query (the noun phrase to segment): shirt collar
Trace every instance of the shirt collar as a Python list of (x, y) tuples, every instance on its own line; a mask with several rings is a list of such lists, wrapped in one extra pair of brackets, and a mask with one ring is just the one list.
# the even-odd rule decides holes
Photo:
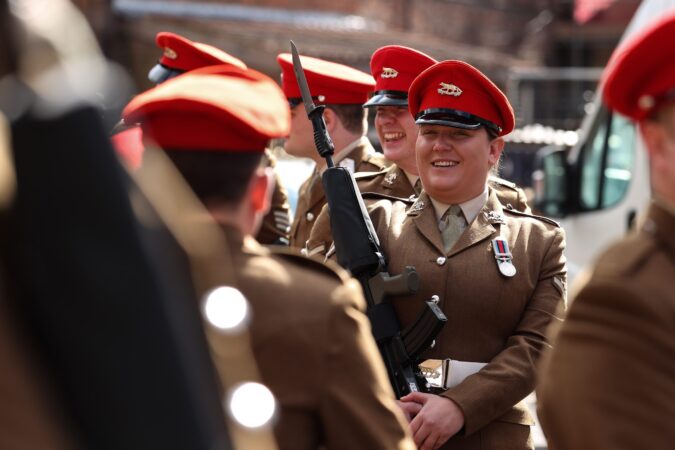
[[(459, 204), (463, 214), (468, 224), (472, 223), (488, 200), (488, 190), (486, 186), (483, 192), (477, 196), (469, 200)], [(439, 220), (451, 205), (440, 202), (430, 197), (429, 197), (435, 210), (436, 216)]]

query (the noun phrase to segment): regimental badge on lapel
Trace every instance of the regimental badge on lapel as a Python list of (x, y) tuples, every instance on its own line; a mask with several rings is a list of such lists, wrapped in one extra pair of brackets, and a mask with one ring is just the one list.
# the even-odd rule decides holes
[(397, 174), (394, 172), (387, 174), (384, 180), (384, 182), (392, 186), (397, 178)]
[(513, 277), (516, 273), (516, 269), (512, 262), (513, 257), (509, 249), (507, 241), (503, 237), (499, 237), (492, 240), (493, 249), (498, 268), (501, 274), (506, 277)]
[(489, 211), (491, 212), (487, 213), (486, 219), (492, 224), (504, 224), (506, 223), (504, 217), (500, 214), (494, 211)]
[(408, 212), (409, 213), (415, 213), (419, 212), (423, 210), (425, 206), (425, 203), (422, 201), (418, 200), (412, 205)]

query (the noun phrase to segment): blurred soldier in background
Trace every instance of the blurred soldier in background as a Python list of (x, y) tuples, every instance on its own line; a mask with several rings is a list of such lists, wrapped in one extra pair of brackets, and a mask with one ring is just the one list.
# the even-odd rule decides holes
[[(391, 45), (380, 48), (373, 53), (370, 65), (372, 74), (376, 81), (374, 94), (362, 107), (375, 110), (374, 124), (385, 158), (394, 164), (380, 172), (357, 174), (356, 179), (359, 190), (363, 193), (377, 193), (402, 198), (417, 197), (422, 189), (415, 158), (415, 145), (418, 133), (418, 126), (408, 109), (408, 89), (415, 78), (423, 71), (438, 61), (421, 52), (404, 46)], [(318, 217), (306, 245), (308, 255), (325, 254), (328, 250), (332, 241), (329, 216), (327, 206)], [(524, 192), (514, 184), (491, 175), (490, 184), (495, 189), (500, 200), (504, 205), (511, 204), (515, 208), (522, 211), (529, 211)]]
[[(245, 63), (231, 55), (217, 48), (210, 45), (192, 41), (179, 35), (168, 32), (159, 32), (156, 37), (156, 44), (163, 51), (158, 63), (150, 70), (148, 77), (153, 83), (160, 84), (183, 73), (204, 67), (216, 65), (228, 65), (239, 68), (246, 69)], [(288, 201), (288, 195), (278, 176), (275, 172), (275, 182), (271, 207), (264, 219), (256, 238), (261, 244), (288, 245), (290, 228), (290, 205)], [(113, 132), (112, 141), (118, 151), (132, 168), (137, 168), (141, 165), (143, 149), (139, 127), (120, 122)], [(267, 148), (264, 155), (264, 163), (273, 169), (276, 167), (276, 159)]]
[(425, 190), (415, 202), (381, 200), (371, 205), (371, 216), (392, 275), (402, 273), (406, 266), (414, 266), (420, 277), (420, 290), (414, 295), (394, 298), (393, 303), (402, 328), (408, 326), (416, 319), (424, 301), (431, 300), (438, 303), (448, 319), (435, 344), (425, 355), (445, 368), (446, 377), (437, 393), (415, 393), (402, 397), (400, 403), (409, 418), (415, 442), (421, 449), (532, 449), (530, 429), (534, 422), (523, 400), (534, 388), (534, 365), (542, 348), (548, 344), (543, 333), (565, 297), (566, 273), (564, 255), (564, 233), (555, 222), (505, 207), (488, 181), (491, 170), (499, 160), (504, 144), (502, 137), (514, 127), (513, 111), (506, 97), (491, 81), (475, 68), (460, 61), (444, 61), (431, 66), (414, 80), (409, 91), (409, 109), (420, 129), (416, 144), (416, 163)]
[[(280, 447), (291, 449), (414, 449), (401, 414), (397, 407), (379, 354), (370, 334), (359, 286), (341, 271), (307, 259), (290, 249), (263, 248), (252, 238), (269, 206), (271, 172), (259, 166), (268, 139), (287, 135), (290, 123), (288, 103), (275, 81), (257, 72), (230, 67), (215, 66), (196, 70), (167, 82), (134, 98), (123, 112), (125, 121), (141, 124), (146, 144), (162, 147), (226, 234), (237, 286), (249, 300), (252, 308), (251, 336), (253, 349), (264, 381), (279, 400), (280, 410), (275, 431)], [(220, 375), (226, 379), (228, 368), (219, 361), (229, 350), (223, 335), (211, 334), (209, 338)], [(190, 217), (196, 224), (201, 217)]]
[[(315, 103), (326, 105), (323, 117), (335, 147), (335, 153), (333, 157), (335, 164), (346, 168), (352, 172), (379, 171), (386, 166), (384, 157), (376, 152), (366, 136), (367, 128), (366, 116), (362, 107), (374, 85), (373, 79), (370, 75), (347, 66), (315, 58), (301, 56), (301, 62), (307, 78), (310, 91)], [(291, 128), (284, 147), (290, 155), (312, 159), (316, 164), (313, 174), (302, 184), (299, 190), (295, 215), (290, 231), (291, 246), (304, 249), (315, 221), (326, 201), (325, 195), (321, 181), (321, 172), (327, 165), (314, 146), (312, 125), (308, 118), (302, 102), (293, 67), (291, 55), (287, 53), (279, 54), (277, 59), (282, 71), (282, 88), (291, 106)]]
[[(100, 117), (103, 112), (92, 106), (104, 95), (117, 93), (110, 86), (111, 67), (104, 61), (84, 19), (69, 2), (61, 0), (39, 1), (24, 0), (12, 2), (18, 27), (10, 26), (5, 1), (0, 1), (0, 32), (4, 48), (0, 62), (0, 110), (9, 120), (9, 147), (3, 139), (0, 150), (0, 197), (0, 267), (2, 332), (0, 388), (3, 400), (0, 418), (0, 448), (62, 448), (135, 449), (161, 448), (230, 449), (219, 392), (194, 299), (196, 292), (188, 280), (167, 277), (156, 265), (134, 217), (128, 195), (128, 183), (114, 155)], [(6, 195), (13, 179), (15, 189)]]
[(537, 392), (539, 416), (551, 450), (589, 448), (638, 449), (672, 449), (675, 441), (675, 297), (673, 290), (675, 273), (675, 62), (675, 15), (671, 14), (616, 48), (604, 74), (603, 97), (609, 107), (637, 122), (649, 156), (653, 199), (642, 228), (611, 248), (599, 259), (587, 284), (581, 288), (570, 308), (565, 322), (554, 330), (555, 347), (542, 364)]

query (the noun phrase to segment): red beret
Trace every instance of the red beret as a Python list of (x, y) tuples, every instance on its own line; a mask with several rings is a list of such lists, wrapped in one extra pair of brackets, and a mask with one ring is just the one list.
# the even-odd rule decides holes
[(269, 139), (286, 136), (290, 128), (290, 113), (286, 99), (276, 83), (269, 77), (251, 69), (245, 70), (231, 66), (212, 66), (185, 73), (135, 97), (124, 109), (123, 118), (126, 123), (141, 123), (144, 138), (149, 138), (165, 149), (263, 152)]
[(141, 165), (144, 148), (142, 142), (142, 131), (140, 127), (136, 126), (133, 126), (111, 136), (111, 141), (118, 154), (128, 165), (132, 169), (138, 169)]
[(617, 48), (611, 57), (603, 76), (603, 97), (609, 107), (634, 120), (638, 121), (647, 117), (666, 101), (675, 99), (675, 12), (659, 20), (642, 32), (626, 41)]
[(372, 55), (370, 65), (372, 74), (376, 81), (374, 94), (363, 107), (379, 106), (408, 106), (408, 90), (414, 79), (423, 71), (438, 62), (426, 54), (407, 47), (392, 45), (378, 48)]
[(440, 62), (428, 68), (413, 81), (409, 91), (409, 110), (419, 124), (435, 124), (467, 129), (477, 129), (483, 125), (492, 129), (500, 136), (507, 134), (513, 130), (515, 122), (514, 112), (507, 98), (498, 87), (476, 68), (465, 62), (454, 60)]
[[(301, 56), (301, 61), (307, 80), (311, 95), (320, 103), (329, 104), (362, 104), (368, 99), (368, 95), (372, 90), (375, 83), (372, 77), (368, 74), (348, 66), (311, 57)], [(283, 53), (277, 56), (277, 60), (282, 70), (282, 89), (288, 99), (297, 99), (301, 97), (293, 68), (292, 57), (290, 53)]]
[(184, 71), (188, 71), (208, 66), (228, 64), (244, 69), (247, 67), (244, 62), (213, 46), (192, 41), (179, 35), (169, 32), (159, 32), (156, 37), (156, 42), (157, 46), (163, 49), (163, 54), (160, 60), (161, 64), (171, 69)]

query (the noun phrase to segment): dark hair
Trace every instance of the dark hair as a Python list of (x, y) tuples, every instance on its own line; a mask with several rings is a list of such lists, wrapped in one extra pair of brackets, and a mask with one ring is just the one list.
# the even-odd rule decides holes
[(216, 203), (231, 206), (239, 204), (243, 199), (252, 176), (261, 161), (262, 153), (254, 152), (223, 152), (196, 150), (166, 150), (167, 154), (200, 200), (207, 205)]
[(345, 129), (350, 132), (355, 134), (362, 135), (365, 133), (364, 122), (366, 111), (360, 104), (329, 104), (325, 107), (332, 109), (340, 119)]

